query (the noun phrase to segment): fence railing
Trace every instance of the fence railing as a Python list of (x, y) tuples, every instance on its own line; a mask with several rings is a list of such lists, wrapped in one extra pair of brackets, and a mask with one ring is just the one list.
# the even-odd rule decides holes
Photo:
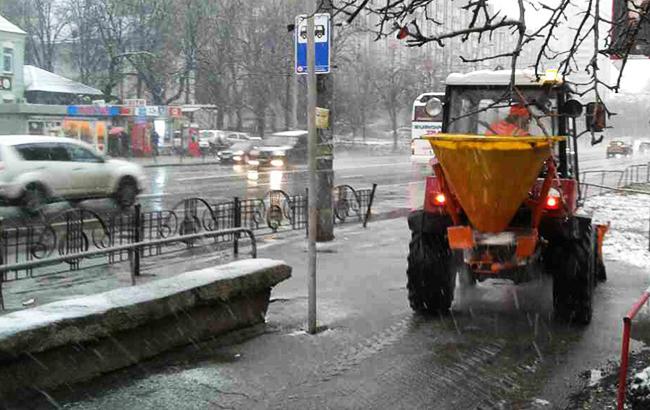
[[(280, 190), (271, 190), (262, 198), (242, 199), (235, 196), (232, 200), (216, 202), (197, 197), (184, 199), (169, 210), (143, 210), (139, 204), (126, 212), (102, 215), (89, 209), (71, 209), (37, 221), (0, 221), (0, 302), (2, 302), (2, 283), (57, 274), (64, 270), (78, 270), (82, 267), (129, 262), (135, 276), (139, 275), (141, 258), (184, 252), (199, 245), (209, 245), (219, 250), (231, 249), (236, 256), (239, 251), (240, 235), (247, 234), (253, 247), (256, 236), (282, 231), (307, 230), (308, 215), (307, 192), (292, 195)], [(352, 221), (361, 222), (365, 226), (369, 218), (377, 185), (373, 184), (372, 188), (356, 189), (348, 185), (341, 185), (334, 188), (332, 195), (333, 218), (336, 224)], [(200, 243), (199, 239), (212, 239), (207, 243)]]
[(583, 171), (580, 178), (581, 188), (581, 199), (586, 199), (591, 196), (601, 195), (613, 189), (626, 187), (633, 184), (646, 183), (650, 183), (650, 163), (643, 163), (629, 166), (623, 170), (595, 170)]
[(629, 349), (632, 325), (632, 321), (641, 309), (647, 302), (650, 297), (650, 288), (647, 288), (623, 318), (623, 331), (621, 344), (621, 356), (619, 370), (619, 379), (617, 393), (617, 410), (623, 410), (625, 407), (625, 401), (627, 389), (627, 378), (629, 359)]

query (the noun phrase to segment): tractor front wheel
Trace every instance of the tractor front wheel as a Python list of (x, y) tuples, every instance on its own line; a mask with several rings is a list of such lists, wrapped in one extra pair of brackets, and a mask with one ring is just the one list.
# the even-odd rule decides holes
[(409, 249), (407, 275), (407, 285), (409, 302), (412, 309), (417, 312), (426, 313), (444, 312), (449, 309), (453, 300), (456, 276), (454, 259), (445, 236), (440, 234), (431, 234), (413, 231)]
[(593, 290), (595, 286), (595, 259), (591, 224), (582, 227), (580, 238), (568, 241), (560, 246), (553, 247), (550, 254), (553, 273), (553, 299), (554, 311), (556, 318), (567, 322), (586, 325), (590, 323), (592, 316), (592, 306)]

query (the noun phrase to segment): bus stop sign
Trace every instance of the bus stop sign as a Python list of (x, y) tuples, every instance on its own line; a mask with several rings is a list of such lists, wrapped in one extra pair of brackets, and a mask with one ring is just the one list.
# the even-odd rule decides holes
[[(315, 55), (315, 70), (316, 74), (325, 74), (330, 73), (330, 62), (331, 26), (330, 15), (327, 13), (316, 13), (314, 17)], [(307, 15), (300, 15), (296, 17), (294, 34), (295, 52), (295, 70), (296, 74), (307, 74)]]

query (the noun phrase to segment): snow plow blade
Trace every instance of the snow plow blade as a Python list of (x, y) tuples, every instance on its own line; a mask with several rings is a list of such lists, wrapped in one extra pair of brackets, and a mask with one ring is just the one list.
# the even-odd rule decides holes
[(537, 178), (545, 160), (552, 155), (551, 149), (554, 142), (562, 141), (565, 137), (547, 137), (543, 136), (529, 137), (460, 135), (450, 134), (439, 134), (427, 137), (443, 170), (445, 177), (472, 225), (481, 232), (501, 232), (506, 228), (520, 206), (527, 198), (530, 190)]

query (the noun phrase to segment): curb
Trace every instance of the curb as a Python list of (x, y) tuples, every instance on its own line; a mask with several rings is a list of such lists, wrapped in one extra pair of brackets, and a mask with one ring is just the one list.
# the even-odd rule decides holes
[(409, 208), (397, 208), (390, 210), (377, 213), (372, 213), (367, 223), (371, 223), (374, 221), (379, 221), (392, 219), (396, 219), (406, 217), (413, 211)]
[(193, 166), (217, 165), (221, 164), (219, 161), (208, 161), (204, 162), (199, 162), (185, 163), (181, 162), (175, 163), (143, 164), (139, 164), (144, 168), (151, 168), (170, 167)]

